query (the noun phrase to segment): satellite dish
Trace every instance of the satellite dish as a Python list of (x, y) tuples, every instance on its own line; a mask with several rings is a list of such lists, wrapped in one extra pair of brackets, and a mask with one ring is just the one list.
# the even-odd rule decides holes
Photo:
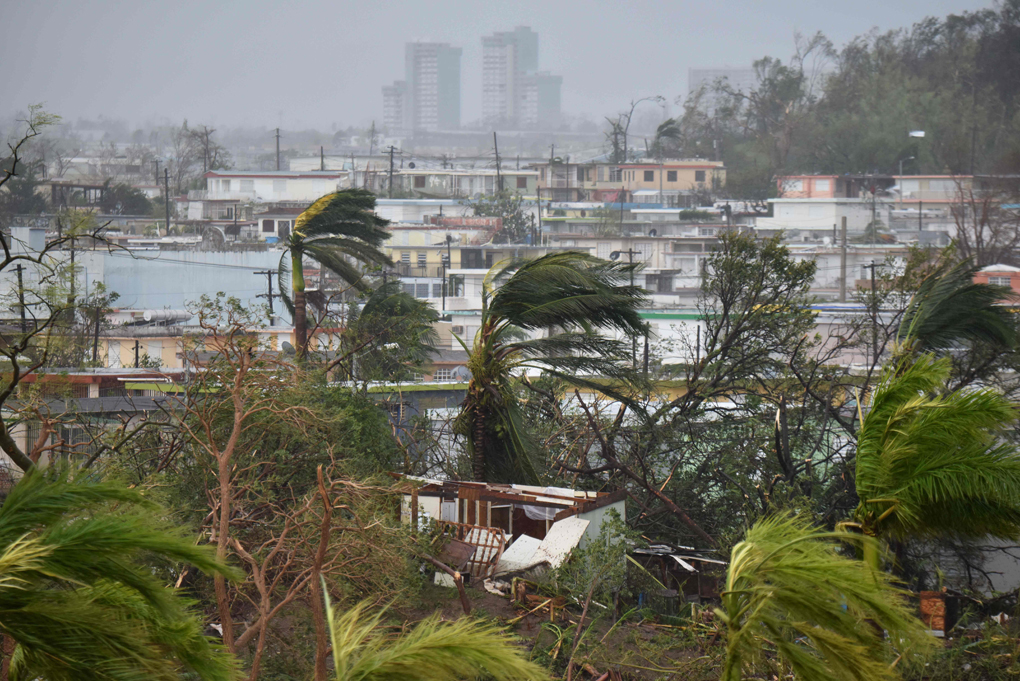
[(408, 166), (410, 169), (414, 169), (416, 167), (414, 162), (409, 162)]
[(656, 237), (657, 235), (657, 231), (656, 229), (652, 229), (651, 231), (650, 229), (648, 236), (651, 237)]
[(610, 253), (610, 258), (613, 262), (614, 261), (618, 260), (620, 257), (620, 252), (618, 251), (614, 251)]
[(287, 341), (282, 341), (282, 348), (285, 355), (291, 355), (296, 354), (296, 349), (291, 343)]

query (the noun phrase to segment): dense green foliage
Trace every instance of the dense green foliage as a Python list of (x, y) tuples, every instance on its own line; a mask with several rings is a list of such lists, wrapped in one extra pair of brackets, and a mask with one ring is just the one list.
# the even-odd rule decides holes
[[(823, 35), (798, 40), (794, 54), (787, 62), (767, 56), (754, 63), (758, 84), (749, 92), (737, 92), (727, 81), (715, 84), (685, 101), (685, 114), (662, 130), (664, 144), (682, 158), (709, 154), (717, 140), (728, 171), (727, 192), (735, 198), (764, 200), (777, 192), (774, 176), (784, 174), (898, 173), (900, 159), (916, 158), (903, 165), (908, 174), (1015, 173), (1020, 166), (1020, 12), (1018, 0), (1006, 0), (997, 7), (940, 18), (929, 17), (909, 28), (860, 36), (837, 51)], [(925, 130), (925, 138), (907, 137), (910, 130)]]
[(202, 635), (204, 625), (191, 610), (191, 602), (164, 584), (165, 575), (153, 569), (164, 562), (172, 571), (179, 562), (189, 563), (209, 573), (236, 574), (215, 560), (209, 547), (199, 546), (170, 524), (165, 512), (135, 491), (118, 484), (49, 476), (32, 470), (11, 490), (0, 510), (0, 630), (17, 643), (12, 664), (12, 677), (24, 679), (81, 680), (178, 679), (181, 672), (190, 671), (206, 681), (235, 679), (235, 661)]
[[(620, 376), (629, 344), (603, 336), (601, 330), (640, 335), (644, 328), (637, 309), (645, 297), (641, 289), (625, 282), (635, 266), (609, 262), (577, 252), (553, 253), (530, 261), (514, 261), (498, 264), (489, 272), (484, 283), (481, 328), (470, 346), (462, 340), (470, 355), (467, 365), (472, 374), (464, 404), (455, 426), (465, 440), (475, 479), (496, 482), (537, 482), (536, 443), (523, 420), (515, 378), (528, 369), (539, 368), (554, 376), (580, 383), (586, 377)], [(560, 330), (545, 337), (528, 339), (526, 332), (547, 329)]]

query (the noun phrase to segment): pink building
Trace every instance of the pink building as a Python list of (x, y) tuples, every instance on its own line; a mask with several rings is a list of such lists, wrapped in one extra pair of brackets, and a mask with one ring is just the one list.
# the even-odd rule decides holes
[(975, 283), (980, 283), (1003, 286), (1008, 286), (1015, 292), (1020, 293), (1020, 268), (1008, 265), (1000, 264), (995, 264), (984, 267), (975, 275), (974, 279)]

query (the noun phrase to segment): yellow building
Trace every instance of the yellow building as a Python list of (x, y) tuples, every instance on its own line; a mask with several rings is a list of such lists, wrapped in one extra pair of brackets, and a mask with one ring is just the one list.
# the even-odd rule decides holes
[(625, 201), (631, 200), (635, 191), (656, 191), (664, 194), (677, 193), (689, 193), (718, 190), (726, 184), (726, 169), (722, 161), (692, 160), (664, 161), (657, 163), (630, 163), (626, 164), (592, 163), (577, 164), (565, 163), (542, 163), (533, 165), (539, 172), (539, 193), (541, 198), (554, 201), (576, 202), (589, 201), (599, 202), (619, 200), (619, 193), (623, 189)]

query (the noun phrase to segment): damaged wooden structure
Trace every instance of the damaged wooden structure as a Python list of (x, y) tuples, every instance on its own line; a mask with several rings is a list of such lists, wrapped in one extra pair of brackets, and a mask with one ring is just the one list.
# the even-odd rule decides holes
[(569, 546), (564, 548), (560, 540), (546, 562), (553, 563), (577, 546), (581, 546), (599, 534), (603, 519), (610, 510), (614, 510), (625, 520), (625, 491), (606, 493), (561, 488), (454, 481), (433, 480), (400, 476), (411, 485), (404, 495), (401, 510), (402, 521), (421, 528), (428, 521), (435, 522), (441, 535), (476, 547), (464, 567), (476, 580), (492, 577), (506, 549), (522, 537), (535, 549), (548, 537), (553, 540), (563, 533), (552, 531), (557, 524), (572, 518)]
[(719, 598), (720, 587), (726, 570), (727, 562), (690, 547), (675, 547), (663, 544), (653, 544), (645, 548), (637, 548), (630, 550), (631, 557), (664, 585), (667, 590), (682, 596), (684, 601), (698, 603)]

